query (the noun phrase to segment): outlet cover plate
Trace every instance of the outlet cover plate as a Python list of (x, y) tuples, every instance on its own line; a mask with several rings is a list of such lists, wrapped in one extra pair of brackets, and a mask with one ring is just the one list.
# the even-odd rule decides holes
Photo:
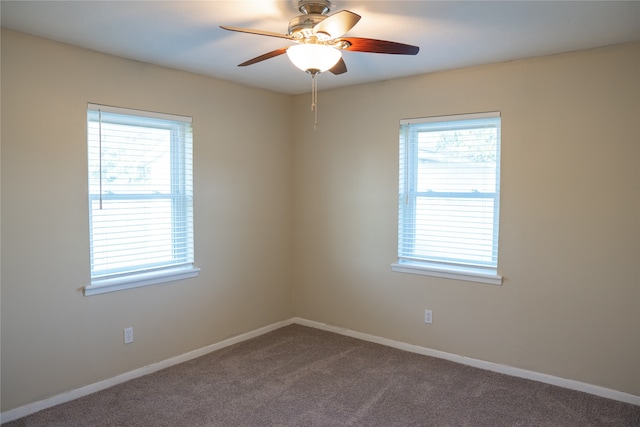
[(133, 328), (131, 327), (129, 327), (124, 329), (124, 343), (127, 344), (131, 343), (134, 341), (133, 334)]
[(424, 315), (424, 322), (427, 324), (432, 324), (432, 310), (430, 310), (426, 309)]

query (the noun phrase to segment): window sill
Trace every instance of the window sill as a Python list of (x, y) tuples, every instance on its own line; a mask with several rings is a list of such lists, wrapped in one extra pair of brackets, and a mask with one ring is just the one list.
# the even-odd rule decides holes
[(94, 281), (89, 285), (84, 287), (84, 295), (89, 296), (96, 295), (128, 289), (146, 286), (184, 279), (195, 277), (199, 275), (201, 269), (191, 266), (143, 273), (128, 276)]
[(502, 285), (502, 276), (498, 275), (496, 271), (477, 268), (463, 267), (451, 267), (433, 264), (394, 263), (391, 267), (394, 272), (399, 272), (403, 273), (424, 275), (443, 278), (453, 279), (483, 283), (495, 285)]

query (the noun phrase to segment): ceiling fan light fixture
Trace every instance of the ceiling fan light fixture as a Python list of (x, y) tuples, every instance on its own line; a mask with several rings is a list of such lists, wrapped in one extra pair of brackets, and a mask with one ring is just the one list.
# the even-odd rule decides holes
[(341, 59), (342, 55), (340, 50), (324, 44), (304, 43), (292, 46), (287, 49), (287, 54), (292, 63), (298, 68), (311, 74), (315, 74), (329, 70)]
[(298, 44), (274, 50), (239, 64), (239, 66), (251, 65), (286, 53), (292, 63), (298, 68), (311, 76), (312, 88), (312, 97), (311, 108), (315, 113), (314, 129), (317, 128), (317, 95), (318, 91), (317, 76), (323, 72), (328, 71), (337, 76), (348, 71), (346, 65), (342, 58), (341, 50), (391, 54), (415, 55), (420, 51), (418, 47), (390, 41), (356, 37), (342, 37), (358, 23), (361, 18), (358, 14), (346, 10), (340, 11), (331, 15), (327, 15), (331, 8), (331, 0), (298, 0), (299, 10), (303, 14), (290, 20), (287, 34), (283, 34), (253, 29), (222, 26), (226, 30), (286, 39)]

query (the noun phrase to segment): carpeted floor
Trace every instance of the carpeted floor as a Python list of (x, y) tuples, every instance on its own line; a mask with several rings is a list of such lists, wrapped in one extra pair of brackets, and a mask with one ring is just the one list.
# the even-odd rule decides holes
[(3, 425), (7, 427), (22, 426), (366, 426), (621, 426), (640, 427), (640, 407), (528, 380), (520, 379), (403, 351), (299, 325), (291, 325), (184, 363)]

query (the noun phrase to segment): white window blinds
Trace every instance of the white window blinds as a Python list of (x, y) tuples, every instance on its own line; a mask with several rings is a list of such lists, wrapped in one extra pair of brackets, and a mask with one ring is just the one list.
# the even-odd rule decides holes
[(438, 266), (484, 268), (495, 271), (498, 258), (500, 143), (500, 113), (483, 113), (470, 115), (451, 116), (401, 121), (400, 133), (399, 228), (398, 251), (399, 263), (425, 263)]
[(194, 262), (193, 242), (193, 228), (192, 137), (191, 118), (90, 104), (87, 113), (91, 273), (92, 282), (190, 265)]

